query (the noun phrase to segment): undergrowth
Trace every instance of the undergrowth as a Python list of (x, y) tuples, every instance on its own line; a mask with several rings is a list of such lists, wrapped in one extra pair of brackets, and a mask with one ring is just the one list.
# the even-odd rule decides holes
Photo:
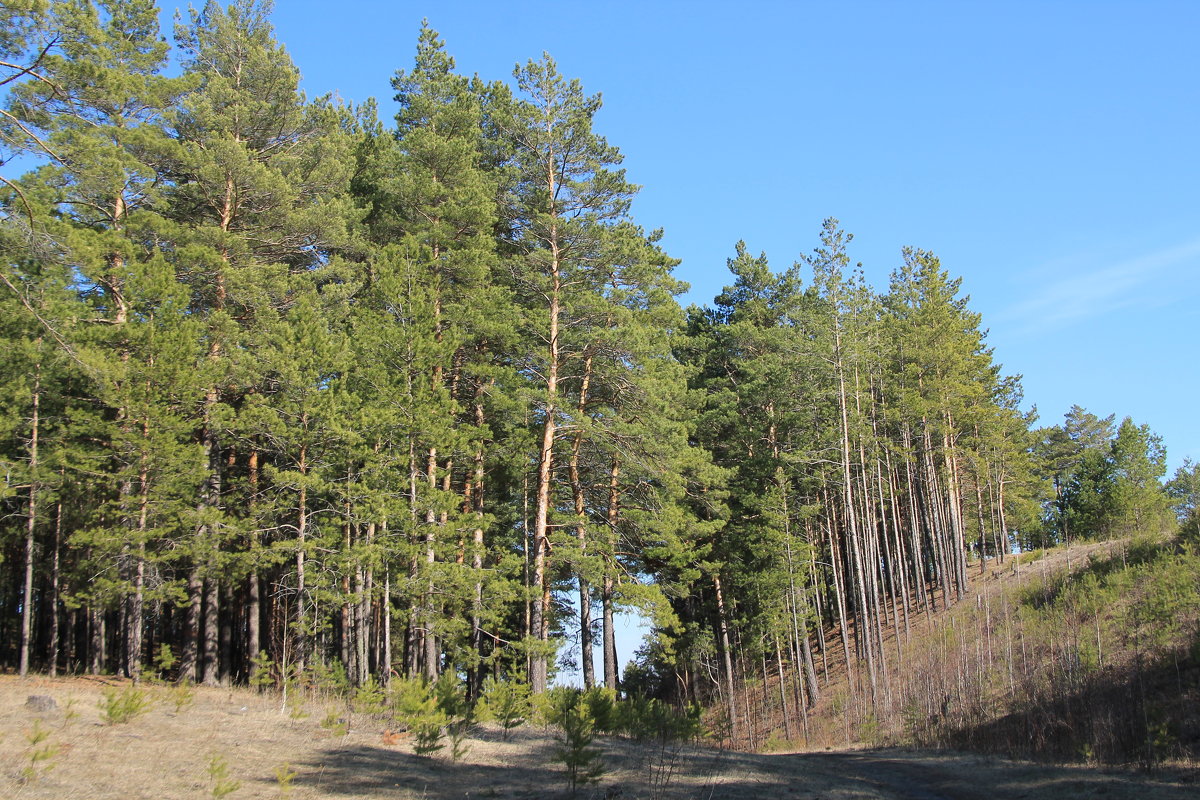
[(921, 746), (955, 747), (1058, 760), (1134, 764), (1149, 768), (1163, 761), (1200, 756), (1200, 548), (1178, 540), (1137, 539), (1072, 571), (1032, 578), (1026, 584), (963, 613), (948, 615), (923, 652), (908, 665), (900, 699), (905, 741)]

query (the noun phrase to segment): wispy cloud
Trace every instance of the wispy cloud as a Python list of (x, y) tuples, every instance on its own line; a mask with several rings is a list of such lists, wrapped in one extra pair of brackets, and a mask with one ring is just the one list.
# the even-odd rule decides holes
[(1044, 333), (1072, 326), (1128, 308), (1149, 309), (1169, 304), (1189, 291), (1178, 279), (1186, 273), (1191, 274), (1192, 292), (1200, 285), (1200, 238), (1192, 241), (1097, 269), (1086, 270), (1070, 269), (1070, 274), (1055, 274), (1066, 266), (1060, 263), (1041, 266), (1026, 281), (1031, 290), (1025, 298), (1000, 312), (996, 319), (1022, 334)]

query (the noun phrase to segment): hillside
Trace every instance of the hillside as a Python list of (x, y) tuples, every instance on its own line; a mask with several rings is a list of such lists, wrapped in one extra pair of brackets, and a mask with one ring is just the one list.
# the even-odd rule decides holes
[[(801, 749), (890, 744), (970, 750), (1045, 760), (1152, 766), (1166, 762), (1195, 762), (1200, 754), (1200, 561), (1195, 548), (1172, 539), (1094, 542), (1027, 554), (972, 569), (968, 598), (945, 611), (911, 616), (909, 630), (887, 627), (883, 684), (878, 703), (871, 708), (869, 686), (853, 685), (838, 648), (832, 646), (821, 701), (810, 709), (806, 737), (793, 706), (785, 721), (778, 677), (750, 683), (739, 693), (738, 707), (750, 710), (740, 746), (773, 749)], [(825, 638), (834, 643), (838, 633), (830, 631)]]
[[(120, 680), (0, 678), (0, 796), (24, 800), (139, 800), (210, 797), (333, 800), (386, 797), (401, 800), (483, 797), (522, 799), (568, 797), (561, 766), (550, 759), (556, 743), (552, 729), (520, 727), (505, 741), (494, 723), (473, 729), (462, 759), (415, 757), (410, 739), (391, 733), (374, 717), (354, 714), (332, 700), (307, 698), (300, 707), (305, 715), (284, 712), (277, 696), (244, 689), (225, 690), (195, 687), (190, 703), (176, 704), (177, 690), (163, 686), (146, 687), (153, 704), (142, 714), (122, 724), (104, 724), (98, 707), (105, 689), (125, 690)], [(962, 755), (865, 750), (806, 754), (749, 754), (698, 746), (667, 747), (618, 739), (598, 741), (607, 768), (597, 784), (579, 790), (577, 797), (746, 799), (759, 797), (892, 799), (897, 798), (1088, 798), (1100, 795), (1117, 800), (1180, 800), (1193, 796), (1192, 776), (1183, 772), (1146, 776), (1107, 774), (1084, 768), (1052, 767)], [(57, 708), (38, 713), (25, 706), (29, 695), (51, 696)], [(50, 754), (39, 760), (31, 758), (37, 749)]]

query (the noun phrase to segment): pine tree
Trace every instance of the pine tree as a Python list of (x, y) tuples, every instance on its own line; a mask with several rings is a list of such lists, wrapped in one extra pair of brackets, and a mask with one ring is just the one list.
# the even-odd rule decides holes
[(625, 219), (635, 189), (616, 166), (621, 162), (621, 153), (592, 131), (593, 118), (601, 106), (599, 96), (585, 96), (579, 82), (564, 80), (550, 56), (514, 71), (519, 91), (527, 98), (514, 105), (505, 133), (512, 144), (515, 188), (508, 225), (508, 243), (515, 255), (518, 296), (526, 310), (527, 339), (534, 350), (520, 369), (536, 379), (530, 393), (536, 404), (540, 433), (537, 447), (532, 528), (526, 532), (530, 569), (530, 685), (535, 694), (546, 691), (551, 644), (553, 567), (548, 555), (559, 499), (554, 491), (556, 469), (560, 463), (556, 451), (563, 420), (579, 402), (572, 403), (563, 384), (572, 365), (581, 376), (585, 356), (580, 345), (569, 338), (575, 320), (585, 314), (605, 284), (613, 257), (608, 229)]
[[(172, 126), (179, 145), (172, 155), (172, 215), (181, 225), (175, 248), (177, 268), (192, 292), (192, 311), (204, 315), (208, 351), (203, 376), (208, 385), (199, 418), (206, 478), (200, 490), (188, 588), (189, 605), (184, 634), (183, 672), (211, 683), (227, 679), (231, 665), (219, 659), (222, 626), (227, 632), (231, 619), (221, 613), (221, 599), (231, 588), (222, 570), (223, 552), (238, 530), (222, 509), (222, 497), (230, 490), (228, 473), (237, 436), (236, 411), (241, 399), (269, 380), (270, 363), (258, 346), (269, 338), (256, 332), (273, 328), (294, 298), (337, 266), (328, 260), (332, 250), (345, 241), (350, 208), (345, 192), (349, 180), (350, 144), (342, 111), (323, 99), (309, 104), (297, 89), (299, 74), (282, 47), (274, 41), (268, 18), (270, 3), (242, 0), (225, 9), (210, 0), (202, 11), (192, 11), (189, 25), (177, 25), (176, 37), (185, 56), (185, 73), (200, 84), (182, 104)], [(296, 623), (302, 625), (308, 592), (305, 582), (306, 527), (311, 512), (301, 485), (294, 508)], [(303, 667), (303, 650), (295, 662)]]

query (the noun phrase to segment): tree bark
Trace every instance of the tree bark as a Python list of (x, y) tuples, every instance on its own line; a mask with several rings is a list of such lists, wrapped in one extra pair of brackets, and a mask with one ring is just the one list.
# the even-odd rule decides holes
[[(41, 393), (41, 365), (40, 360), (35, 364), (32, 394), (31, 434), (28, 448), (30, 476), (24, 554), (24, 568), (19, 665), (19, 676), (27, 675), (30, 663), (32, 621), (34, 612), (33, 592), (35, 537), (37, 525), (39, 483), (37, 473), (39, 466), (40, 405)], [(40, 336), (36, 343), (40, 347), (41, 341)]]

